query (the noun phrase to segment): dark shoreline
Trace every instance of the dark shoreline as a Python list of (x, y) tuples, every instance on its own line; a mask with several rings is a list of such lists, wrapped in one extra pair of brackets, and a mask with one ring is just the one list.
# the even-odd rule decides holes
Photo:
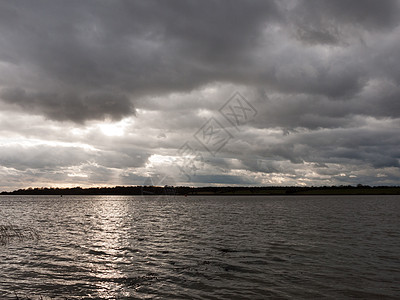
[(192, 195), (207, 196), (223, 195), (230, 196), (234, 195), (238, 196), (242, 195), (247, 196), (251, 195), (256, 196), (274, 196), (305, 195), (309, 196), (314, 195), (400, 195), (400, 186), (367, 186), (359, 185), (357, 186), (335, 186), (313, 187), (296, 187), (292, 186), (286, 187), (245, 187), (241, 186), (237, 187), (228, 186), (220, 187), (193, 187), (177, 186), (179, 187), (167, 186), (162, 187), (156, 186), (122, 186), (94, 188), (83, 188), (79, 187), (69, 188), (35, 188), (21, 189), (10, 192), (1, 192), (0, 195), (143, 195), (147, 196), (158, 195), (175, 195), (188, 196)]

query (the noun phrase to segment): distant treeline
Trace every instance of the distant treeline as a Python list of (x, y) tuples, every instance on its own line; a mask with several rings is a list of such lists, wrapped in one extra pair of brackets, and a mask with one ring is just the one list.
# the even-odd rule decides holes
[(108, 187), (86, 188), (77, 187), (71, 188), (35, 188), (21, 189), (10, 192), (2, 192), (1, 195), (353, 195), (366, 195), (370, 194), (375, 195), (400, 195), (400, 186), (366, 186), (360, 184), (356, 186), (333, 186), (311, 187), (296, 187), (292, 186), (284, 187), (239, 187), (235, 186), (215, 187), (206, 187), (166, 186), (162, 187), (158, 186), (124, 186)]

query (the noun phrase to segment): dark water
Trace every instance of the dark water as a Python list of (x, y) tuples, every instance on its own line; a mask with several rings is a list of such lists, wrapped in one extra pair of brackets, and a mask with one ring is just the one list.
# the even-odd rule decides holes
[(0, 299), (13, 299), (27, 297), (34, 299), (164, 299), (288, 299), (315, 298), (338, 299), (354, 298), (373, 299), (400, 299), (400, 198), (395, 196), (253, 197), (178, 197), (174, 198), (110, 197), (32, 197), (2, 196), (0, 200), (0, 225), (15, 226), (21, 231), (36, 232), (41, 236), (12, 237), (0, 244)]

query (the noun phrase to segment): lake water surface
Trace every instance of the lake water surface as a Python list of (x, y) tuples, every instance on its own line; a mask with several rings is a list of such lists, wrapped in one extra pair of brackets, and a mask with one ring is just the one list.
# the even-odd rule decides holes
[(289, 197), (261, 196), (154, 197), (128, 196), (0, 196), (0, 225), (15, 227), (21, 232), (35, 232), (40, 236), (11, 237), (0, 244), (0, 299), (12, 299), (28, 297), (35, 299), (157, 299), (290, 299), (314, 298), (337, 299), (357, 298), (370, 299), (400, 299), (400, 196), (293, 196)]

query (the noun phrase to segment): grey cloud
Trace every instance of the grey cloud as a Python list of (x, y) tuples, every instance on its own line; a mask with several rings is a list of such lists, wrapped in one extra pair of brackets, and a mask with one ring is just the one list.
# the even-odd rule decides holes
[(310, 8), (316, 7), (318, 12), (335, 18), (338, 20), (357, 25), (363, 26), (369, 29), (381, 29), (392, 28), (399, 23), (398, 15), (399, 9), (399, 2), (396, 0), (385, 0), (381, 1), (367, 0), (361, 2), (341, 0), (335, 1), (324, 0), (320, 1), (316, 0), (302, 0), (302, 5), (307, 5), (308, 11), (314, 11)]
[(125, 151), (129, 153), (123, 153), (125, 152), (122, 148), (117, 151), (104, 151), (99, 154), (96, 160), (97, 163), (105, 167), (122, 169), (129, 168), (140, 167), (144, 165), (147, 161), (149, 154), (138, 151), (136, 149)]
[[(218, 110), (235, 90), (240, 90), (258, 111), (256, 118), (237, 130), (224, 123), (235, 137), (213, 159), (197, 144), (207, 159), (196, 184), (216, 182), (238, 184), (274, 183), (273, 176), (282, 176), (287, 184), (302, 182), (327, 183), (373, 181), (391, 183), (398, 181), (399, 158), (400, 80), (399, 1), (301, 1), (176, 1), (169, 3), (162, 1), (18, 1), (0, 2), (0, 125), (1, 139), (37, 139), (44, 143), (48, 141), (74, 142), (91, 146), (97, 150), (61, 146), (17, 148), (2, 146), (0, 163), (12, 178), (34, 182), (34, 176), (47, 180), (46, 170), (60, 181), (73, 182), (65, 175), (70, 167), (85, 167), (89, 178), (75, 178), (81, 182), (135, 182), (144, 179), (139, 172), (151, 172), (145, 167), (151, 154), (175, 156), (183, 142), (192, 140), (195, 132), (211, 116), (220, 117)], [(99, 125), (102, 120), (116, 121), (135, 115), (121, 136), (106, 136)], [(261, 178), (248, 179), (256, 173)]]
[(243, 177), (239, 176), (227, 175), (197, 175), (192, 177), (192, 181), (195, 183), (200, 183), (204, 185), (211, 184), (216, 184), (214, 183), (220, 184), (231, 185), (229, 184), (236, 185), (247, 185), (252, 184), (254, 185), (258, 183), (256, 180), (251, 180), (248, 178)]
[(12, 168), (19, 170), (36, 169), (53, 169), (61, 167), (65, 167), (74, 165), (78, 165), (90, 159), (90, 154), (82, 149), (74, 147), (59, 147), (44, 145), (31, 146), (12, 145), (1, 147), (0, 165), (5, 167)]
[(55, 170), (60, 168), (77, 167), (84, 165), (94, 165), (106, 169), (120, 169), (142, 167), (146, 162), (149, 155), (134, 149), (130, 149), (129, 154), (123, 153), (122, 148), (119, 152), (113, 151), (105, 151), (89, 149), (85, 149), (81, 147), (61, 146), (50, 146), (45, 144), (24, 146), (16, 144), (14, 145), (10, 145), (2, 146), (0, 150), (0, 166), (11, 168), (22, 171), (33, 169), (40, 169)]
[[(273, 2), (254, 1), (246, 4), (234, 4), (229, 1), (211, 1), (206, 4), (194, 1), (178, 1), (168, 4), (162, 1), (119, 1), (112, 3), (106, 1), (84, 2), (41, 1), (34, 3), (27, 1), (1, 3), (1, 10), (15, 17), (3, 18), (0, 33), (5, 39), (1, 40), (0, 60), (11, 62), (17, 66), (27, 66), (53, 84), (44, 86), (39, 82), (34, 84), (35, 101), (29, 102), (32, 97), (21, 97), (18, 102), (25, 110), (32, 108), (52, 119), (61, 120), (67, 119), (78, 123), (88, 119), (102, 119), (106, 109), (113, 119), (120, 119), (126, 114), (133, 113), (126, 95), (152, 94), (163, 91), (188, 90), (225, 76), (215, 64), (223, 65), (242, 60), (247, 50), (256, 43), (261, 29), (268, 20), (278, 20), (279, 11)], [(107, 106), (100, 98), (95, 101), (85, 100), (88, 94), (92, 94), (99, 89), (111, 94), (123, 95)], [(65, 104), (63, 114), (50, 108), (56, 101)], [(81, 107), (74, 111), (76, 105)]]
[(148, 179), (148, 177), (135, 174), (131, 172), (125, 172), (121, 174), (119, 179), (122, 185), (143, 185)]
[[(341, 0), (337, 1), (321, 0), (300, 0), (292, 13), (292, 17), (295, 21), (296, 34), (298, 38), (306, 43), (313, 44), (324, 44), (333, 45), (343, 43), (347, 43), (348, 31), (358, 30), (379, 31), (395, 28), (399, 23), (398, 15), (399, 11), (399, 2), (395, 0), (389, 0), (379, 1), (369, 0), (360, 2)], [(356, 38), (362, 37), (361, 32), (357, 32)]]
[[(227, 159), (214, 159), (208, 162), (217, 169), (229, 174), (232, 170), (243, 170), (265, 174), (275, 174), (280, 177), (284, 174), (291, 174), (299, 179), (306, 179), (311, 170), (321, 175), (321, 178), (314, 178), (309, 180), (325, 184), (320, 180), (326, 180), (332, 184), (337, 176), (344, 180), (341, 174), (350, 174), (354, 171), (361, 170), (368, 170), (367, 174), (356, 175), (358, 181), (371, 183), (373, 173), (381, 172), (387, 175), (387, 170), (391, 168), (399, 169), (400, 153), (397, 146), (400, 142), (398, 132), (399, 125), (397, 120), (384, 120), (376, 121), (367, 119), (350, 128), (310, 129), (303, 129), (288, 135), (277, 136), (276, 133), (255, 135), (254, 133), (248, 136), (246, 131), (241, 135), (237, 135), (233, 141), (229, 143), (220, 155), (224, 157), (236, 158), (234, 163)], [(395, 174), (386, 177), (387, 182), (395, 183)]]
[(133, 105), (126, 95), (96, 92), (87, 95), (67, 94), (60, 95), (55, 93), (29, 93), (19, 87), (12, 89), (5, 89), (1, 91), (0, 98), (5, 102), (16, 106), (32, 113), (44, 114), (47, 117), (54, 120), (65, 121), (70, 120), (78, 123), (82, 123), (87, 120), (97, 119), (102, 120), (109, 118), (115, 120), (136, 113)]
[(298, 27), (296, 33), (297, 37), (301, 40), (307, 43), (312, 44), (333, 44), (331, 45), (337, 44), (340, 42), (340, 38), (336, 28), (324, 28), (322, 29), (310, 28)]
[(274, 94), (265, 99), (261, 99), (257, 102), (259, 114), (254, 125), (261, 128), (268, 127), (281, 127), (290, 130), (294, 130), (298, 128), (316, 129), (321, 128), (350, 128), (359, 126), (365, 123), (366, 117), (385, 118), (395, 119), (400, 117), (400, 103), (397, 99), (399, 98), (400, 94), (399, 86), (389, 81), (377, 81), (371, 80), (354, 95), (340, 99), (333, 100), (326, 96), (303, 94)]
[(360, 163), (373, 166), (377, 168), (388, 167), (399, 167), (399, 161), (400, 153), (396, 147), (400, 141), (396, 133), (398, 129), (391, 129), (383, 128), (379, 130), (357, 128), (351, 129), (341, 129), (326, 131), (319, 131), (307, 132), (288, 137), (280, 143), (275, 143), (271, 145), (266, 145), (263, 155), (264, 157), (273, 156), (291, 161), (293, 163), (302, 163), (303, 161), (317, 163), (331, 163), (355, 165)]
[[(3, 19), (0, 34), (6, 38), (0, 41), (0, 59), (35, 70), (41, 82), (23, 80), (17, 86), (30, 96), (19, 94), (20, 99), (6, 97), (3, 101), (14, 102), (27, 111), (41, 113), (52, 119), (78, 122), (109, 117), (116, 120), (135, 112), (129, 99), (178, 91), (188, 91), (216, 81), (263, 85), (288, 93), (302, 93), (323, 95), (335, 98), (352, 96), (361, 90), (370, 76), (368, 51), (360, 58), (350, 50), (326, 60), (321, 58), (316, 50), (303, 48), (291, 41), (289, 36), (276, 36), (269, 30), (273, 24), (285, 28), (294, 28), (306, 39), (324, 43), (333, 43), (340, 38), (335, 26), (341, 23), (361, 25), (361, 29), (391, 29), (397, 24), (398, 6), (396, 1), (370, 1), (350, 3), (346, 1), (299, 1), (295, 7), (289, 10), (283, 5), (278, 6), (272, 1), (257, 1), (238, 3), (227, 1), (176, 1), (172, 4), (161, 1), (118, 1), (111, 3), (106, 1), (82, 2), (41, 1), (34, 4), (28, 1), (2, 2), (1, 10), (15, 17)], [(303, 22), (309, 22), (315, 29), (305, 30)], [(271, 40), (262, 40), (265, 32), (272, 36)], [(328, 20), (333, 28), (324, 26), (323, 20)], [(289, 45), (283, 49), (278, 48), (281, 43)], [(60, 110), (53, 108), (58, 101)], [(47, 80), (46, 86), (41, 83), (43, 78)], [(258, 52), (262, 53), (264, 57), (261, 61)]]

